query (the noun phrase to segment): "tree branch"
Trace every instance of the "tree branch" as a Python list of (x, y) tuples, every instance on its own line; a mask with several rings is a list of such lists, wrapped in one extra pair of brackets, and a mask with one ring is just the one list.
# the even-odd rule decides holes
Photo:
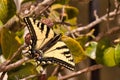
[[(18, 48), (18, 50), (15, 53), (13, 53), (13, 56), (10, 59), (2, 63), (2, 64), (0, 64), (0, 72), (8, 71), (6, 71), (15, 67), (20, 66), (25, 61), (29, 60), (25, 58), (25, 59), (21, 59), (21, 60), (19, 60), (18, 62), (15, 63), (9, 64), (17, 55), (20, 54), (24, 47), (26, 46), (22, 45), (20, 48)], [(14, 66), (12, 66), (13, 64)], [(9, 65), (8, 64), (9, 64)]]
[(30, 75), (26, 77), (22, 79), (19, 80), (28, 80), (38, 76), (39, 75)]
[(18, 61), (14, 63), (10, 64), (6, 66), (5, 65), (1, 65), (0, 70), (0, 72), (3, 72), (8, 71), (19, 66), (25, 62), (29, 60), (29, 58), (25, 57), (26, 58), (21, 59)]
[(51, 75), (51, 76), (55, 76), (58, 72), (60, 68), (59, 64), (58, 67), (57, 65)]
[[(101, 17), (97, 19), (89, 24), (85, 26), (80, 27), (71, 31), (66, 33), (66, 35), (68, 35), (72, 33), (83, 31), (89, 29), (93, 27), (97, 24), (105, 20), (107, 20), (108, 14), (106, 14)], [(115, 10), (109, 13), (109, 17), (115, 16), (116, 14), (116, 8)], [(120, 14), (120, 11), (118, 11), (117, 14)]]
[(120, 27), (119, 26), (117, 27), (118, 26), (114, 27), (108, 30), (106, 33), (102, 32), (97, 35), (99, 36), (96, 36), (95, 40), (98, 41), (103, 37), (111, 35), (111, 34), (120, 30)]
[(79, 75), (86, 72), (95, 71), (95, 70), (103, 68), (103, 66), (99, 64), (100, 65), (94, 65), (90, 67), (88, 67), (79, 71), (71, 73), (71, 74), (59, 77), (59, 80), (65, 80), (72, 77)]
[(33, 12), (37, 18), (37, 16), (38, 16), (45, 11), (47, 11), (45, 10), (49, 8), (51, 4), (55, 2), (55, 0), (44, 0), (44, 1), (40, 3), (36, 6), (35, 7), (34, 9), (30, 9), (30, 10), (29, 14), (26, 15), (25, 13), (22, 15), (23, 17), (33, 15)]

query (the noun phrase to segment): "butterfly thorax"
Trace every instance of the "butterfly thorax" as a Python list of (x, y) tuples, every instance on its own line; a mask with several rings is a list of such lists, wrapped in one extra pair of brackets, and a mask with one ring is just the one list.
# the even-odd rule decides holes
[(29, 52), (32, 56), (33, 57), (38, 58), (38, 56), (41, 56), (42, 58), (43, 51), (39, 49), (36, 49), (36, 47), (32, 45), (31, 37), (30, 33), (27, 33), (25, 37), (25, 42), (28, 47), (28, 52), (29, 50), (28, 54)]
[(41, 59), (43, 54), (43, 51), (41, 50), (37, 50), (33, 49), (35, 50), (30, 50), (32, 51), (31, 54), (33, 57), (33, 58), (37, 59)]

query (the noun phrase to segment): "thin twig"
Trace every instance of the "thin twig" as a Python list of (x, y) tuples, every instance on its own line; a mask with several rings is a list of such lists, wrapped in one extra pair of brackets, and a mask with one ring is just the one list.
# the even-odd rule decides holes
[[(118, 12), (120, 8), (120, 4), (118, 4), (117, 8), (116, 6), (116, 14), (117, 14), (117, 12)], [(115, 15), (114, 19), (115, 18), (116, 20), (117, 16), (117, 15)]]
[[(107, 20), (108, 14), (106, 14), (104, 15), (98, 19), (97, 19), (89, 24), (85, 26), (80, 27), (71, 31), (72, 32), (67, 32), (66, 35), (68, 35), (72, 33), (83, 31), (89, 29), (93, 27), (97, 24), (105, 20)], [(115, 10), (109, 13), (109, 16), (115, 16), (116, 14), (116, 8)], [(119, 10), (117, 13), (118, 14), (120, 14)]]
[(59, 80), (65, 80), (72, 77), (79, 75), (86, 72), (95, 71), (95, 70), (103, 68), (103, 66), (99, 64), (100, 65), (94, 65), (90, 67), (88, 67), (79, 71), (71, 73), (71, 74), (59, 77)]
[[(10, 64), (11, 61), (20, 53), (21, 53), (21, 52), (25, 46), (23, 45), (19, 48), (18, 49), (14, 54), (13, 52), (13, 55), (10, 59), (6, 61), (1, 64), (0, 65), (0, 72), (2, 72), (7, 71), (19, 66), (23, 63), (28, 60), (28, 58), (24, 58), (14, 63)], [(9, 65), (8, 66), (8, 64), (9, 64)]]
[(114, 4), (116, 8), (117, 8), (119, 4), (118, 0), (114, 0)]
[(58, 72), (58, 71), (60, 68), (59, 64), (57, 67), (56, 65), (56, 67), (52, 73), (51, 76), (55, 76)]
[(105, 33), (102, 32), (97, 35), (99, 36), (96, 36), (95, 40), (98, 41), (103, 37), (106, 36), (110, 35), (114, 32), (116, 32), (120, 30), (120, 29), (119, 25), (118, 27), (114, 27), (110, 29)]
[(14, 16), (10, 19), (7, 21), (7, 23), (2, 26), (0, 26), (0, 32), (3, 27), (7, 28), (12, 31), (14, 31), (14, 32), (19, 30), (22, 29), (23, 26), (22, 25), (19, 20), (19, 19), (16, 15)]
[(8, 71), (17, 67), (21, 65), (25, 62), (29, 60), (30, 59), (26, 57), (24, 58), (23, 58), (14, 63), (8, 65), (1, 68), (0, 67), (0, 72), (3, 72)]
[(2, 68), (3, 70), (5, 66), (6, 67), (17, 55), (21, 52), (24, 47), (24, 45), (23, 45), (19, 48), (18, 49), (14, 54), (13, 52), (13, 55), (10, 59), (6, 61), (1, 64), (0, 65), (0, 71)]
[(38, 16), (45, 11), (47, 11), (45, 10), (49, 8), (51, 4), (55, 2), (55, 0), (44, 0), (44, 1), (38, 4), (35, 8), (35, 10), (34, 8), (31, 12), (30, 10), (30, 13), (27, 15), (24, 16), (29, 16), (33, 14), (34, 12), (37, 18), (37, 16)]
[(97, 10), (94, 10), (94, 13), (95, 19), (99, 19), (99, 16), (97, 14)]
[(107, 30), (109, 30), (110, 24), (110, 18), (109, 20), (110, 15), (109, 15), (111, 8), (110, 10), (111, 6), (110, 0), (108, 0), (108, 4), (107, 15)]
[(0, 80), (3, 80), (4, 76), (5, 76), (6, 72), (3, 72), (1, 76), (0, 75)]
[(33, 78), (37, 76), (38, 75), (30, 75), (22, 79), (18, 79), (21, 80), (28, 80)]
[(18, 55), (19, 55), (25, 46), (26, 45), (22, 45), (22, 47), (21, 45), (15, 53), (13, 53), (13, 56), (9, 59), (12, 60)]

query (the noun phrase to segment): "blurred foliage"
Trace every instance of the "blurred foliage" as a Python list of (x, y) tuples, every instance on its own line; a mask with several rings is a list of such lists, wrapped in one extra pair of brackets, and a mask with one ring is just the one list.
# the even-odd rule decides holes
[(101, 39), (99, 42), (90, 42), (88, 46), (87, 44), (86, 51), (85, 51), (87, 55), (88, 56), (93, 59), (97, 61), (97, 63), (110, 67), (116, 66), (120, 64), (120, 45), (119, 44), (115, 45), (114, 44), (114, 48), (110, 42), (110, 40), (106, 38)]
[[(51, 6), (51, 11), (56, 11), (54, 10), (59, 11), (61, 12), (61, 14), (59, 15), (65, 16), (68, 18), (66, 19), (71, 19), (75, 17), (79, 14), (79, 12), (77, 8), (71, 6), (58, 4), (55, 4)], [(65, 9), (63, 14), (61, 11), (64, 9)], [(73, 14), (75, 15), (70, 15)]]
[(120, 65), (120, 44), (117, 44), (115, 47), (115, 53), (114, 57), (115, 59), (115, 63), (118, 65)]
[(51, 76), (47, 79), (50, 80), (57, 80), (59, 79), (55, 76)]
[(110, 44), (111, 44), (109, 39), (108, 38), (104, 38), (102, 39), (98, 42), (97, 51), (96, 49), (96, 54), (97, 58), (96, 56), (96, 61), (99, 63), (104, 63), (103, 59), (104, 53), (105, 50), (111, 46)]
[(1, 20), (0, 19), (0, 28), (3, 24)]
[(87, 36), (80, 36), (75, 39), (78, 43), (79, 41), (79, 43), (83, 48), (84, 46), (87, 42), (89, 37)]
[(15, 16), (16, 11), (16, 8), (13, 0), (0, 0), (0, 20), (3, 21), (1, 22), (5, 24), (14, 14)]
[(23, 36), (24, 32), (24, 30), (20, 30), (22, 31), (18, 31), (15, 33), (18, 37), (16, 38), (20, 39), (16, 41), (19, 41), (19, 43), (23, 44), (24, 42)]
[[(59, 4), (55, 4), (51, 6), (50, 11), (49, 17), (54, 20), (59, 22), (59, 21), (67, 23), (68, 25), (62, 24), (56, 24), (54, 30), (55, 28), (55, 32), (57, 33), (61, 33), (65, 34), (68, 30), (69, 27), (69, 30), (75, 29), (77, 26), (75, 26), (77, 23), (77, 16), (79, 13), (78, 9), (74, 7), (66, 5)], [(72, 26), (68, 26), (69, 24)], [(73, 14), (75, 15), (70, 15)]]
[[(8, 80), (18, 80), (26, 77), (27, 76), (37, 74), (37, 72), (35, 68), (35, 66), (31, 65), (33, 64), (27, 63), (25, 64), (20, 66), (8, 72)], [(36, 78), (31, 78), (33, 79), (28, 79), (31, 80), (36, 80)]]
[(103, 54), (103, 59), (102, 57), (103, 61), (102, 60), (103, 63), (101, 64), (108, 66), (115, 66), (116, 65), (115, 62), (115, 57), (114, 59), (115, 53), (115, 49), (112, 47), (110, 47), (106, 49)]
[(85, 52), (86, 50), (85, 54), (86, 52), (86, 55), (90, 57), (91, 59), (95, 59), (96, 57), (96, 52), (97, 46), (97, 42), (92, 42), (94, 41), (87, 43), (87, 46)]
[(19, 41), (20, 43), (19, 38), (15, 35), (16, 34), (12, 32), (5, 28), (2, 28), (1, 33), (1, 44), (3, 56), (7, 59), (11, 57), (14, 53), (16, 51), (17, 51), (20, 46), (20, 45)]

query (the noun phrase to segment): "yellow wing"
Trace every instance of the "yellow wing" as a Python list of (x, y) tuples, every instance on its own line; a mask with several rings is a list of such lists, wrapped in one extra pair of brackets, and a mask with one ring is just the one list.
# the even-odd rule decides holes
[(49, 42), (55, 35), (55, 34), (52, 29), (48, 27), (48, 26), (44, 24), (39, 22), (38, 20), (34, 20), (33, 18), (25, 17), (24, 20), (29, 30), (31, 36), (32, 42), (32, 47), (37, 50), (38, 50), (42, 47), (44, 47), (45, 43), (46, 45), (48, 41)]
[(73, 58), (69, 50), (64, 42), (60, 41), (58, 41), (58, 42), (43, 54), (43, 60), (41, 60), (41, 64), (47, 64), (56, 63), (67, 68), (71, 70), (74, 70), (75, 65), (73, 61)]

